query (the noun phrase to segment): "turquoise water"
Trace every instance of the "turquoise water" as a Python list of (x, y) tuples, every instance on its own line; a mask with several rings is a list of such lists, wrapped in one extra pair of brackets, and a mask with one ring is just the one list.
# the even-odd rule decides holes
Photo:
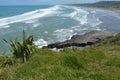
[(17, 15), (22, 14), (26, 12), (33, 11), (39, 9), (41, 9), (51, 7), (51, 6), (42, 5), (40, 6), (0, 6), (0, 18), (4, 17), (8, 17)]
[(61, 5), (49, 6), (44, 5), (40, 6), (1, 6), (0, 9), (0, 37), (1, 39), (0, 44), (0, 48), (1, 52), (8, 52), (9, 48), (9, 45), (3, 42), (2, 39), (3, 38), (10, 39), (10, 40), (15, 38), (17, 36), (20, 40), (22, 33), (23, 28), (27, 33), (28, 34), (33, 34), (35, 38), (34, 44), (38, 47), (41, 48), (41, 47), (53, 42), (62, 41), (69, 39), (70, 39), (71, 36), (77, 34), (83, 34), (89, 31), (96, 30), (106, 30), (116, 32), (120, 32), (120, 16), (116, 13), (110, 11), (100, 10), (98, 9), (84, 8), (72, 6), (59, 6)]

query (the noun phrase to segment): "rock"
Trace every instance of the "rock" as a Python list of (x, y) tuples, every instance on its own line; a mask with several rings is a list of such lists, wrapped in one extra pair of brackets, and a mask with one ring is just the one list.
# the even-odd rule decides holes
[(49, 46), (44, 46), (44, 48), (58, 48), (56, 49), (67, 47), (75, 46), (80, 47), (84, 47), (90, 45), (92, 45), (101, 41), (105, 39), (106, 38), (113, 36), (117, 35), (116, 34), (111, 32), (105, 31), (92, 31), (90, 32), (89, 32), (83, 35), (73, 35), (70, 40), (67, 40), (62, 42), (58, 42), (51, 44), (47, 45)]
[(79, 43), (84, 43), (91, 42), (95, 43), (93, 42), (97, 42), (111, 36), (114, 36), (116, 34), (111, 32), (105, 31), (92, 31), (90, 32), (89, 32), (83, 35), (76, 35), (72, 36), (71, 41)]

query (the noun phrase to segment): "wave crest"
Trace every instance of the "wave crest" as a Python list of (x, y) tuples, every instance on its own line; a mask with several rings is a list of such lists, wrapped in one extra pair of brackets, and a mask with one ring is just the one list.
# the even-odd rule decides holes
[(1, 21), (0, 27), (4, 26), (15, 23), (28, 21), (31, 20), (40, 18), (50, 15), (48, 14), (53, 14), (54, 12), (55, 11), (61, 8), (58, 6), (53, 6), (55, 7), (51, 7), (46, 9), (40, 9), (33, 11), (25, 13), (20, 15), (9, 17), (4, 18), (0, 18), (0, 23)]

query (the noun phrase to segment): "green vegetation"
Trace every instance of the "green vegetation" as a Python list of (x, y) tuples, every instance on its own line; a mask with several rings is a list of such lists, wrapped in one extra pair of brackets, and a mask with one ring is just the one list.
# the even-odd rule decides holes
[[(23, 63), (20, 62), (20, 60), (13, 57), (4, 56), (0, 56), (0, 80), (120, 80), (120, 34), (117, 35), (117, 36), (109, 38), (100, 43), (99, 43), (88, 48), (83, 49), (75, 48), (69, 49), (69, 48), (61, 50), (60, 52), (54, 51), (47, 49), (43, 49), (33, 48), (33, 54), (27, 62)], [(7, 63), (6, 67), (2, 65), (6, 64)]]
[(30, 57), (32, 53), (32, 48), (31, 47), (33, 44), (33, 36), (32, 35), (28, 35), (28, 37), (25, 33), (23, 29), (23, 35), (22, 42), (18, 41), (18, 40), (16, 37), (15, 40), (12, 40), (8, 41), (4, 39), (3, 40), (11, 46), (12, 50), (12, 54), (17, 58), (21, 58), (23, 62), (27, 61)]
[(108, 9), (113, 10), (120, 10), (120, 1), (99, 1), (95, 3), (79, 4), (74, 4), (72, 5), (79, 6), (87, 7), (100, 8), (105, 9), (110, 10)]

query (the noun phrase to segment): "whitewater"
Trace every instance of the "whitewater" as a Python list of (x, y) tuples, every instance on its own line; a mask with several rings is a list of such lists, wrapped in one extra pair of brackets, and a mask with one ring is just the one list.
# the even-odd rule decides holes
[[(90, 31), (97, 30), (106, 30), (115, 32), (119, 32), (120, 30), (120, 17), (117, 13), (110, 11), (103, 10), (91, 8), (78, 7), (74, 6), (56, 5), (54, 6), (31, 6), (29, 9), (29, 6), (24, 6), (4, 7), (0, 7), (0, 39), (1, 37), (0, 46), (0, 50), (4, 52), (9, 50), (9, 45), (3, 42), (2, 39), (2, 38), (11, 39), (9, 40), (16, 38), (14, 37), (18, 37), (20, 41), (21, 39), (20, 40), (22, 33), (23, 28), (25, 30), (27, 34), (31, 34), (34, 35), (35, 40), (33, 44), (40, 48), (43, 46), (45, 46), (48, 44), (69, 39), (73, 36), (71, 35), (79, 34), (83, 34)], [(1, 10), (4, 9), (4, 11)], [(9, 10), (7, 9), (10, 8)], [(6, 48), (7, 46), (7, 50)], [(14, 8), (15, 7), (17, 8)]]

